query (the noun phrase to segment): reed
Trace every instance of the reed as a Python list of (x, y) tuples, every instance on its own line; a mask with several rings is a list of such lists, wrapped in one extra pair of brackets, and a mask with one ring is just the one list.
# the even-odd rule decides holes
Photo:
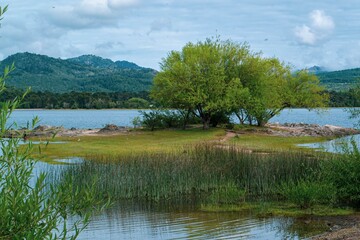
[[(182, 152), (152, 153), (147, 153), (123, 156), (103, 155), (89, 155), (82, 164), (75, 164), (68, 167), (60, 175), (53, 174), (53, 180), (70, 175), (79, 186), (92, 182), (94, 178), (98, 179), (96, 188), (99, 194), (105, 196), (111, 195), (114, 199), (140, 199), (155, 200), (181, 198), (197, 198), (209, 199), (212, 193), (220, 193), (225, 196), (229, 195), (234, 200), (234, 192), (240, 193), (239, 199), (244, 199), (244, 194), (251, 198), (276, 198), (278, 187), (285, 182), (295, 182), (301, 179), (307, 179), (316, 174), (320, 167), (320, 156), (299, 152), (253, 153), (242, 151), (232, 147), (224, 148), (211, 144), (199, 144)], [(226, 186), (230, 186), (227, 194)]]

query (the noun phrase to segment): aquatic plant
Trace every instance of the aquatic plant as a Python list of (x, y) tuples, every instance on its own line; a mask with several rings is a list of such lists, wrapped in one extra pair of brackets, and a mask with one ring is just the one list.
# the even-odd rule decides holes
[(61, 175), (54, 173), (54, 181), (67, 175), (73, 176), (75, 183), (80, 186), (88, 182), (95, 177), (98, 179), (97, 191), (105, 196), (109, 194), (116, 199), (135, 198), (154, 200), (177, 198), (195, 198), (206, 197), (212, 194), (225, 194), (229, 189), (223, 186), (229, 186), (233, 189), (246, 192), (246, 196), (252, 198), (258, 198), (277, 197), (277, 187), (284, 182), (296, 181), (307, 177), (319, 168), (320, 161), (318, 156), (300, 152), (296, 153), (285, 152), (271, 153), (253, 153), (242, 151), (232, 147), (226, 148), (212, 144), (202, 144), (186, 149), (182, 152), (177, 151), (162, 153), (146, 153), (122, 156), (106, 155), (89, 155), (83, 163), (70, 166)]

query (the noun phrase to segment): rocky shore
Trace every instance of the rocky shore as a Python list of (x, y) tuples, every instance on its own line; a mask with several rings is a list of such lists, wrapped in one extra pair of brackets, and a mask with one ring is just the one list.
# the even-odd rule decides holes
[[(266, 124), (266, 128), (260, 129), (253, 129), (244, 132), (255, 132), (270, 135), (287, 137), (294, 136), (333, 137), (341, 137), (351, 135), (360, 134), (360, 130), (351, 128), (347, 128), (330, 125), (321, 126), (316, 124), (290, 123), (281, 124), (277, 123)], [(70, 137), (75, 136), (101, 136), (123, 134), (129, 132), (129, 128), (112, 124), (109, 124), (102, 128), (88, 129), (67, 128), (54, 126), (42, 125), (38, 126), (32, 130), (21, 129), (19, 130), (10, 130), (4, 137), (26, 137), (24, 138), (33, 137), (50, 137), (54, 135)]]
[(302, 136), (325, 137), (341, 137), (351, 135), (360, 134), (360, 130), (351, 128), (347, 128), (331, 125), (326, 125), (322, 126), (315, 124), (293, 123), (287, 123), (283, 124), (275, 123), (267, 124), (268, 129), (267, 130), (270, 135), (281, 136)]
[(125, 127), (118, 126), (113, 124), (109, 124), (102, 128), (88, 129), (80, 129), (74, 128), (66, 129), (68, 128), (54, 126), (42, 125), (36, 127), (32, 130), (23, 129), (17, 130), (12, 130), (7, 133), (4, 137), (21, 137), (25, 138), (34, 137), (51, 137), (55, 135), (58, 136), (70, 137), (81, 136), (92, 136), (113, 135), (127, 133), (129, 129)]

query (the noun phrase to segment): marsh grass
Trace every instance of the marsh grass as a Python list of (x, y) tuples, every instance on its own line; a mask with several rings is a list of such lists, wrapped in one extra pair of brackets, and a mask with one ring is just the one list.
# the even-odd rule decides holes
[(146, 153), (123, 156), (105, 155), (87, 155), (85, 163), (72, 165), (61, 175), (54, 178), (60, 178), (70, 174), (76, 183), (81, 186), (95, 178), (98, 179), (96, 188), (99, 194), (105, 196), (109, 195), (115, 199), (144, 199), (158, 201), (162, 199), (184, 198), (191, 199), (210, 199), (212, 194), (221, 194), (229, 197), (232, 203), (236, 199), (242, 200), (245, 196), (254, 199), (277, 198), (278, 187), (284, 182), (296, 181), (311, 176), (319, 169), (320, 155), (311, 155), (301, 152), (283, 152), (260, 154), (241, 151), (234, 147), (225, 149), (213, 144), (200, 144), (180, 152), (178, 151), (162, 153)]

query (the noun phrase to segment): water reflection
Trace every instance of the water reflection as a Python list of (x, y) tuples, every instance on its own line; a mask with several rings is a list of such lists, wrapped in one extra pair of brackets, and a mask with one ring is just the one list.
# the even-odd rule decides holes
[[(246, 214), (237, 212), (220, 213), (204, 212), (200, 211), (195, 207), (186, 207), (159, 209), (159, 207), (149, 206), (126, 202), (128, 203), (120, 203), (107, 210), (102, 214), (95, 217), (86, 230), (80, 235), (79, 239), (167, 239), (300, 239), (304, 237), (305, 232), (298, 229), (297, 226), (300, 226), (296, 220), (291, 218), (266, 218), (262, 219), (255, 217), (249, 213)], [(315, 231), (319, 232), (319, 225), (307, 224), (306, 234), (310, 234)], [(321, 229), (322, 232), (327, 229)]]
[(349, 136), (339, 138), (329, 141), (317, 143), (304, 144), (300, 144), (297, 146), (309, 148), (314, 148), (320, 151), (324, 151), (334, 153), (340, 153), (344, 152), (344, 149), (349, 148), (349, 150), (353, 150), (351, 144), (348, 144), (352, 141), (354, 141), (356, 145), (360, 148), (360, 133), (359, 135)]

